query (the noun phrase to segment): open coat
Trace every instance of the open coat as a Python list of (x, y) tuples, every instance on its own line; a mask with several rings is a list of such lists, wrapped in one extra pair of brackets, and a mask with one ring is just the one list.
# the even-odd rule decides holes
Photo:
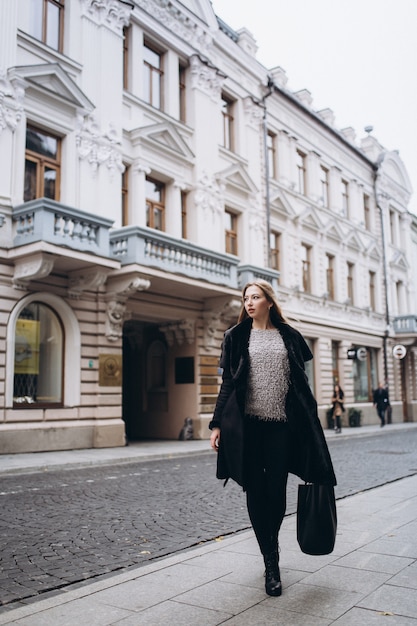
[[(317, 411), (317, 403), (311, 391), (305, 371), (304, 363), (312, 358), (312, 354), (301, 334), (287, 323), (275, 323), (287, 348), (290, 367), (290, 375), (289, 388), (286, 401), (286, 413), (291, 436), (291, 458), (289, 471), (307, 482), (336, 485), (336, 480), (329, 452)], [(223, 373), (222, 382), (213, 417), (208, 428), (219, 427), (221, 431), (217, 465), (217, 478), (234, 480), (245, 489), (245, 451), (244, 414), (249, 366), (249, 339), (253, 321), (248, 318), (225, 332), (220, 363)]]

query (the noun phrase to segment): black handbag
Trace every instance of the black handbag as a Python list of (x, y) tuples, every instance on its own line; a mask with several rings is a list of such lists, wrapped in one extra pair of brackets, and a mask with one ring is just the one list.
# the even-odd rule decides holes
[(307, 483), (298, 485), (297, 520), (297, 540), (303, 553), (314, 555), (322, 555), (329, 554), (333, 551), (335, 543), (337, 527), (337, 518), (334, 488), (332, 485), (324, 485)]

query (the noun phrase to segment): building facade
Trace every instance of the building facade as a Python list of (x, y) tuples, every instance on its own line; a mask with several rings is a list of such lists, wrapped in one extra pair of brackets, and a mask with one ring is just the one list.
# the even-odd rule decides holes
[[(362, 423), (378, 422), (371, 396), (380, 379), (388, 381), (394, 421), (414, 420), (417, 402), (415, 351), (416, 296), (412, 271), (416, 253), (416, 222), (407, 209), (411, 191), (408, 175), (397, 152), (385, 150), (370, 133), (358, 143), (353, 129), (336, 129), (332, 110), (315, 111), (309, 91), (290, 92), (283, 68), (266, 69), (256, 60), (256, 40), (248, 30), (234, 31), (214, 14), (209, 0), (125, 0), (20, 0), (0, 3), (0, 249), (0, 386), (0, 453), (124, 445), (126, 440), (157, 438), (176, 439), (187, 416), (193, 418), (194, 438), (206, 438), (220, 380), (218, 364), (223, 331), (237, 321), (243, 284), (262, 277), (273, 283), (287, 316), (306, 337), (316, 358), (308, 371), (324, 424), (335, 381), (345, 389), (347, 405), (362, 410)], [(406, 345), (402, 360), (393, 355), (393, 346)]]

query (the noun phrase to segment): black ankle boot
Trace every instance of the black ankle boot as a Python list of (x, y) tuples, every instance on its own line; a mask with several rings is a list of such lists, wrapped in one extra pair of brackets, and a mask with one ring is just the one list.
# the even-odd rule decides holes
[(282, 593), (282, 586), (280, 576), (280, 572), (278, 562), (278, 558), (277, 551), (275, 550), (268, 554), (269, 555), (264, 555), (265, 571), (265, 589), (267, 594), (271, 596), (280, 596)]

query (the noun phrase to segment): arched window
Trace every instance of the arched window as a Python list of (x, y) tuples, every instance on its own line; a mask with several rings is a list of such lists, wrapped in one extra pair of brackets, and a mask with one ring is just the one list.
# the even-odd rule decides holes
[(34, 301), (27, 304), (20, 312), (15, 325), (14, 377), (13, 382), (13, 404), (20, 407), (63, 406), (64, 334), (60, 319), (50, 307), (40, 302)]

